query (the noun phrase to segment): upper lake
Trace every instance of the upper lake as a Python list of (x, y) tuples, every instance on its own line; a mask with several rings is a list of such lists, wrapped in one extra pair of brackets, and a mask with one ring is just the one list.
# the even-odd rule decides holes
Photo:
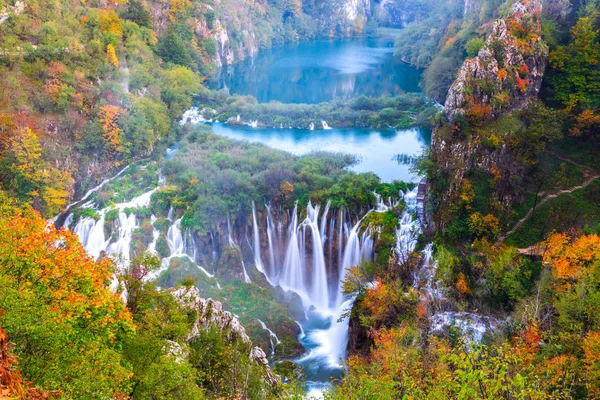
[(220, 69), (216, 78), (207, 84), (211, 89), (227, 89), (233, 94), (253, 95), (260, 102), (278, 101), (286, 103), (318, 103), (338, 99), (343, 99), (362, 94), (370, 96), (396, 95), (407, 92), (419, 92), (420, 71), (404, 63), (393, 55), (393, 38), (389, 37), (362, 38), (308, 41), (280, 46), (261, 51), (256, 56)]
[[(215, 79), (207, 84), (214, 89), (228, 89), (231, 94), (253, 95), (260, 102), (279, 101), (285, 103), (316, 103), (361, 95), (374, 96), (391, 96), (409, 92), (419, 92), (420, 71), (404, 63), (393, 54), (393, 37), (309, 41), (277, 47), (262, 51), (256, 56), (239, 63), (222, 68)], [(414, 156), (430, 145), (431, 131), (416, 128), (403, 130), (387, 129), (383, 130), (350, 128), (322, 130), (318, 129), (313, 131), (295, 129), (255, 128), (218, 123), (212, 125), (215, 133), (227, 137), (258, 142), (299, 155), (321, 150), (354, 154), (362, 161), (351, 168), (357, 172), (375, 172), (383, 181), (402, 180), (417, 180), (408, 165), (399, 164), (393, 156), (400, 154)]]

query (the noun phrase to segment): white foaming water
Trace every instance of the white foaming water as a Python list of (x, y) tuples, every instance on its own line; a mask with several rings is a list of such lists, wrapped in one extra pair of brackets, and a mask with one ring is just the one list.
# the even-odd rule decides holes
[(267, 331), (268, 331), (270, 338), (271, 354), (274, 355), (275, 353), (275, 348), (277, 344), (278, 346), (281, 342), (277, 336), (272, 330), (268, 328), (264, 322), (262, 320), (258, 319), (258, 321), (263, 329)]
[(322, 120), (321, 123), (324, 130), (328, 130), (332, 129), (325, 120)]
[[(139, 222), (134, 212), (127, 214), (126, 209), (144, 208), (149, 206), (152, 194), (158, 189), (158, 187), (128, 201), (96, 211), (100, 217), (97, 221), (90, 217), (81, 218), (72, 230), (79, 238), (87, 253), (96, 259), (103, 252), (116, 258), (120, 263), (121, 270), (127, 266), (131, 259), (131, 244), (133, 232), (139, 227)], [(196, 247), (193, 238), (189, 232), (183, 235), (180, 228), (181, 218), (172, 223), (167, 232), (166, 239), (171, 254), (161, 260), (161, 268), (148, 274), (147, 279), (155, 279), (164, 270), (168, 268), (171, 259), (175, 257), (182, 257), (187, 258), (209, 277), (214, 276), (195, 262), (196, 256)], [(115, 209), (119, 211), (116, 224), (117, 232), (116, 238), (105, 238), (105, 219), (108, 212)], [(147, 248), (148, 253), (156, 254), (156, 244), (160, 235), (159, 231), (154, 228), (152, 234), (152, 239)], [(72, 222), (73, 218), (70, 214), (63, 225), (68, 228)], [(82, 207), (92, 208), (93, 203), (86, 203)], [(169, 212), (169, 220), (173, 218), (172, 208)], [(152, 214), (151, 223), (157, 218)]]

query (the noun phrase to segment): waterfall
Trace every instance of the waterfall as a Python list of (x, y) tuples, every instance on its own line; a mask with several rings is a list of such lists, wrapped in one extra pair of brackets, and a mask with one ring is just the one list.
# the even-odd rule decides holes
[(309, 125), (309, 130), (311, 130), (311, 131), (315, 129), (315, 126), (313, 122), (312, 121)]
[(254, 244), (253, 248), (254, 252), (254, 261), (256, 269), (267, 277), (268, 281), (270, 279), (265, 272), (263, 263), (261, 257), (261, 251), (260, 242), (259, 231), (256, 214), (256, 209), (254, 201), (252, 201), (252, 206), (253, 228), (253, 238)]
[[(125, 210), (129, 210), (148, 207), (152, 194), (160, 187), (157, 187), (134, 198), (128, 202), (121, 203), (96, 211), (100, 217), (96, 220), (90, 217), (81, 218), (72, 230), (79, 238), (87, 253), (96, 259), (103, 251), (123, 262), (121, 268), (127, 266), (131, 259), (131, 243), (134, 231), (139, 227), (139, 222), (134, 212), (127, 214)], [(211, 278), (214, 276), (196, 262), (196, 245), (193, 237), (189, 231), (183, 234), (181, 230), (181, 219), (177, 219), (172, 223), (167, 232), (166, 238), (169, 249), (170, 255), (161, 260), (161, 268), (147, 275), (147, 280), (154, 279), (169, 266), (171, 258), (178, 257), (188, 258), (201, 271)], [(113, 237), (105, 238), (105, 228), (106, 214), (113, 209), (118, 211), (116, 223), (117, 233), (116, 241)], [(147, 248), (148, 252), (156, 254), (156, 245), (161, 232), (154, 228), (152, 234), (152, 239)], [(173, 221), (175, 211), (171, 208), (168, 214), (168, 219)], [(65, 222), (65, 227), (71, 224), (73, 217), (69, 216)], [(88, 202), (81, 208), (93, 208), (93, 202)], [(150, 219), (153, 224), (156, 218), (153, 214)], [(185, 252), (190, 250), (191, 254)]]
[[(231, 224), (229, 216), (228, 216), (227, 220), (228, 228), (228, 242), (231, 247), (239, 249), (239, 247), (235, 242), (233, 239), (232, 234)], [(243, 272), (244, 280), (247, 284), (252, 282), (247, 272), (243, 257), (241, 259), (242, 268)]]
[(329, 305), (329, 300), (327, 276), (323, 247), (323, 242), (318, 224), (319, 206), (313, 208), (310, 201), (307, 208), (307, 217), (303, 224), (309, 228), (312, 238), (312, 253), (313, 263), (311, 285), (311, 297), (313, 304), (319, 308), (326, 309)]
[(270, 341), (271, 353), (273, 356), (275, 353), (275, 348), (277, 344), (278, 346), (281, 342), (277, 336), (272, 330), (268, 328), (264, 322), (262, 320), (258, 319), (258, 321), (261, 325), (262, 329), (268, 331), (270, 337)]
[(269, 268), (268, 275), (273, 279), (277, 280), (277, 268), (276, 264), (278, 260), (275, 256), (275, 248), (279, 248), (278, 243), (278, 238), (276, 233), (274, 224), (273, 217), (270, 206), (265, 205), (267, 212), (267, 237), (268, 241), (269, 261)]
[(328, 130), (332, 129), (325, 120), (322, 120), (321, 123), (322, 125), (324, 130)]
[(300, 256), (300, 251), (298, 243), (298, 218), (297, 211), (298, 205), (296, 204), (293, 211), (292, 218), (288, 231), (289, 240), (285, 256), (281, 278), (278, 283), (285, 289), (296, 291), (301, 296), (305, 295), (306, 291), (304, 285), (304, 261)]
[(177, 219), (169, 228), (167, 232), (166, 240), (170, 251), (170, 256), (180, 256), (184, 254), (184, 247), (185, 249), (183, 238), (180, 227), (181, 219)]
[(327, 219), (331, 203), (331, 199), (326, 204), (321, 220), (320, 230), (320, 234), (322, 241), (322, 243), (324, 243), (326, 238), (326, 234), (325, 229), (326, 229)]

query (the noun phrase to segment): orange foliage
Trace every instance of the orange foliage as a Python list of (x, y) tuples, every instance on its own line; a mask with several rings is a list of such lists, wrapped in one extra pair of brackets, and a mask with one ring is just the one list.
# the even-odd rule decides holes
[(27, 278), (18, 280), (24, 292), (35, 289), (43, 302), (53, 306), (55, 320), (60, 323), (80, 323), (82, 319), (86, 320), (86, 331), (96, 335), (98, 340), (106, 340), (113, 343), (122, 330), (132, 330), (133, 326), (131, 316), (117, 293), (112, 293), (108, 287), (113, 275), (113, 263), (108, 257), (97, 262), (87, 255), (76, 235), (65, 229), (58, 230), (33, 210), (26, 213), (0, 219), (0, 258), (0, 274), (11, 276), (18, 273)]
[(542, 339), (541, 331), (539, 326), (536, 322), (528, 325), (526, 330), (520, 335), (524, 343), (526, 350), (532, 353), (536, 353), (539, 349), (539, 345)]
[(23, 381), (20, 373), (17, 368), (17, 360), (10, 352), (10, 344), (6, 333), (0, 326), (0, 399), (13, 399), (13, 398), (38, 400), (39, 399), (46, 399), (50, 398), (48, 394), (32, 387), (30, 383)]
[(461, 298), (472, 294), (465, 276), (463, 272), (460, 272), (455, 286), (458, 293), (458, 296)]
[(504, 80), (508, 75), (508, 74), (507, 70), (502, 68), (501, 70), (500, 68), (497, 75), (500, 80)]
[(490, 171), (492, 175), (492, 185), (496, 185), (500, 180), (502, 177), (502, 175), (500, 171), (496, 165), (493, 165), (490, 169)]
[(467, 115), (472, 122), (477, 122), (488, 119), (492, 117), (492, 107), (488, 105), (480, 104), (471, 104), (467, 111)]
[(123, 133), (117, 122), (119, 117), (124, 113), (123, 109), (117, 106), (110, 105), (101, 106), (99, 113), (99, 118), (102, 125), (103, 132), (103, 136), (108, 145), (109, 153), (113, 156), (123, 152), (125, 148), (123, 141)]
[(525, 64), (523, 64), (518, 67), (518, 69), (519, 75), (523, 78), (527, 77), (527, 76), (529, 73), (529, 69), (527, 65)]
[(62, 78), (66, 71), (66, 67), (62, 64), (58, 62), (51, 61), (48, 67), (48, 72), (49, 78), (46, 82), (46, 92), (55, 103), (58, 101), (61, 92), (62, 92), (64, 83)]
[(600, 114), (595, 114), (592, 110), (586, 109), (580, 114), (575, 117), (575, 124), (571, 127), (569, 131), (572, 136), (581, 136), (585, 135), (592, 134), (600, 135)]
[(521, 92), (525, 92), (527, 90), (527, 86), (529, 83), (529, 81), (520, 77), (517, 77), (516, 80), (516, 84), (519, 89)]
[(588, 235), (584, 235), (572, 242), (570, 238), (565, 234), (555, 234), (546, 240), (547, 251), (544, 256), (544, 262), (551, 266), (553, 275), (556, 279), (567, 280), (577, 280), (590, 270), (600, 259), (600, 238), (597, 234)]
[(584, 357), (583, 360), (588, 376), (587, 380), (589, 384), (587, 384), (589, 393), (588, 394), (590, 398), (600, 398), (600, 332), (589, 332), (586, 336), (583, 342)]
[(445, 46), (448, 47), (452, 45), (455, 41), (456, 39), (453, 37), (450, 38), (446, 40), (448, 41), (445, 42)]

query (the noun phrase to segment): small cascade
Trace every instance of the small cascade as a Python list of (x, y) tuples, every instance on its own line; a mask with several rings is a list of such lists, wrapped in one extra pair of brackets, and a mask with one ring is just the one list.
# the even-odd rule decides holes
[(332, 129), (325, 120), (322, 120), (321, 123), (324, 130), (330, 130)]
[(309, 125), (309, 130), (313, 131), (315, 128), (315, 126), (313, 122), (312, 121)]
[(136, 216), (132, 213), (128, 215), (123, 211), (119, 211), (118, 218), (118, 232), (119, 236), (116, 242), (110, 244), (106, 251), (110, 254), (116, 255), (120, 255), (125, 263), (128, 264), (130, 260), (130, 246), (133, 232), (138, 226)]
[(421, 229), (418, 220), (413, 220), (412, 212), (414, 212), (416, 208), (416, 194), (417, 186), (415, 189), (407, 193), (404, 197), (406, 205), (406, 209), (399, 219), (399, 227), (396, 234), (396, 246), (395, 251), (398, 256), (398, 260), (401, 264), (407, 261), (409, 256), (414, 250), (416, 246), (418, 237), (421, 233)]
[(389, 200), (390, 204), (390, 206), (386, 205), (384, 201), (383, 200), (382, 196), (377, 193), (373, 192), (376, 198), (376, 204), (375, 211), (379, 212), (383, 212), (387, 211), (390, 207), (393, 207), (392, 199)]
[(306, 291), (304, 285), (304, 275), (303, 260), (300, 256), (300, 249), (298, 243), (298, 220), (297, 209), (298, 205), (296, 204), (293, 211), (292, 220), (288, 229), (288, 235), (289, 239), (284, 261), (281, 277), (278, 282), (284, 289), (292, 290), (305, 297)]
[(326, 204), (321, 220), (320, 229), (320, 234), (322, 241), (322, 243), (324, 243), (326, 239), (326, 234), (325, 230), (327, 225), (327, 219), (329, 211), (331, 204), (331, 200), (328, 200)]
[(253, 128), (257, 128), (258, 126), (258, 120), (255, 120), (250, 122), (250, 126)]
[(265, 205), (267, 212), (267, 234), (269, 257), (269, 269), (268, 274), (272, 279), (276, 280), (278, 273), (277, 269), (278, 257), (276, 257), (275, 249), (279, 249), (279, 242), (270, 206)]
[[(158, 229), (154, 228), (153, 229), (153, 238), (151, 242), (149, 244), (147, 250), (150, 253), (155, 255), (157, 254), (156, 247), (157, 242), (160, 235), (160, 231)], [(154, 223), (157, 219), (155, 215), (151, 215), (151, 222), (154, 227)]]
[(270, 339), (271, 355), (275, 355), (275, 348), (277, 344), (278, 346), (281, 342), (275, 333), (267, 327), (265, 323), (262, 320), (258, 319), (258, 321), (261, 325), (262, 329), (268, 331), (269, 335), (270, 335)]
[(184, 255), (184, 250), (185, 248), (183, 238), (180, 227), (181, 223), (181, 219), (177, 219), (169, 228), (167, 232), (166, 238), (167, 242), (170, 252), (171, 257)]

